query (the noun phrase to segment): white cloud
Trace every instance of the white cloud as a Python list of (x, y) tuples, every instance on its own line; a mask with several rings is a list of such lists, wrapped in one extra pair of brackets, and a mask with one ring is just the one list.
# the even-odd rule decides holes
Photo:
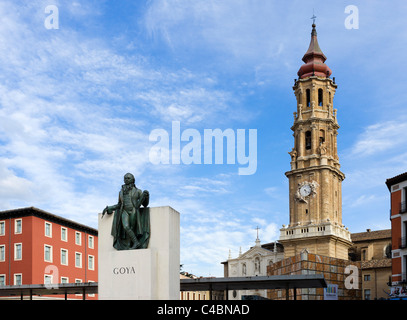
[[(206, 274), (211, 273), (212, 275), (223, 276), (223, 267), (220, 263), (228, 258), (229, 249), (236, 256), (240, 246), (244, 246), (251, 242), (247, 237), (247, 233), (243, 226), (232, 225), (226, 226), (221, 223), (214, 226), (208, 224), (195, 226), (191, 225), (186, 228), (182, 228), (181, 233), (181, 263), (184, 264), (184, 269), (191, 272), (196, 272), (193, 270), (205, 270)], [(193, 264), (194, 262), (199, 262), (199, 267)]]
[[(162, 87), (148, 91), (141, 91), (136, 97), (148, 105), (153, 107), (152, 113), (160, 117), (165, 121), (172, 121), (177, 120), (187, 124), (195, 124), (210, 119), (214, 119), (214, 115), (227, 114), (231, 104), (235, 102), (229, 93), (224, 91), (207, 88), (201, 86), (195, 87), (190, 87), (190, 85), (176, 83), (171, 85), (171, 90), (162, 90)], [(164, 87), (168, 84), (162, 84)], [(199, 79), (193, 79), (196, 81)]]
[(352, 149), (352, 156), (371, 156), (377, 154), (382, 154), (387, 151), (407, 145), (407, 137), (402, 133), (407, 131), (407, 122), (393, 120), (369, 125), (359, 137)]
[[(259, 226), (259, 240), (260, 238), (262, 244), (267, 243), (278, 240), (279, 236), (279, 230), (277, 224), (273, 222), (269, 222), (264, 218), (253, 217), (252, 221)], [(257, 230), (253, 229), (251, 233), (254, 237), (258, 236), (257, 235)]]
[(34, 198), (32, 192), (32, 182), (24, 178), (16, 176), (14, 172), (6, 167), (3, 161), (0, 161), (0, 176), (2, 177), (0, 180), (0, 206), (5, 207), (9, 207), (11, 201), (18, 199), (19, 200), (32, 201)]
[(376, 197), (373, 195), (367, 196), (369, 195), (363, 194), (354, 201), (347, 205), (350, 207), (362, 207), (367, 204), (372, 202)]
[(246, 1), (205, 1), (201, 0), (195, 1), (178, 1), (158, 0), (150, 2), (145, 18), (146, 27), (153, 37), (162, 36), (173, 49), (190, 45), (192, 49), (209, 47), (209, 50), (215, 50), (226, 53), (236, 57), (252, 58), (272, 55), (279, 50), (280, 43), (268, 40), (271, 35), (275, 36), (279, 33), (271, 34), (270, 30), (279, 29), (279, 25), (273, 22), (277, 17), (278, 12), (281, 8), (270, 2), (255, 3)]
[[(67, 208), (78, 199), (88, 199), (86, 208), (67, 211), (83, 212), (100, 200), (100, 194), (88, 195), (90, 187), (81, 183), (82, 179), (98, 183), (113, 176), (119, 176), (128, 171), (140, 176), (149, 165), (148, 154), (150, 144), (148, 137), (151, 119), (156, 123), (166, 123), (174, 118), (182, 120), (186, 123), (196, 123), (212, 117), (217, 113), (227, 110), (229, 102), (233, 100), (228, 92), (211, 88), (217, 82), (206, 75), (201, 77), (186, 70), (168, 70), (150, 65), (148, 58), (135, 54), (130, 57), (119, 54), (100, 38), (87, 38), (86, 33), (74, 31), (66, 25), (51, 33), (42, 26), (43, 15), (39, 14), (30, 18), (26, 12), (37, 6), (17, 8), (14, 2), (0, 4), (2, 20), (0, 35), (4, 50), (0, 53), (0, 64), (2, 68), (0, 92), (0, 109), (1, 155), (5, 174), (0, 177), (3, 193), (0, 197), (10, 199), (9, 194), (14, 189), (15, 198), (22, 200), (36, 199), (37, 204), (53, 208)], [(80, 14), (84, 20), (87, 14), (94, 15), (89, 8), (73, 3), (70, 7), (73, 15)], [(186, 184), (184, 191), (197, 192), (198, 185)], [(15, 188), (4, 191), (14, 181)], [(39, 19), (41, 23), (36, 28), (31, 28)], [(228, 192), (219, 185), (218, 192)], [(3, 208), (14, 205), (8, 201)], [(31, 197), (17, 196), (22, 193)]]

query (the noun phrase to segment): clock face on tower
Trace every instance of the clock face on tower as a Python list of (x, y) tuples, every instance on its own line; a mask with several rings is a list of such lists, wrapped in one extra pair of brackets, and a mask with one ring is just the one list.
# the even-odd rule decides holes
[(296, 201), (307, 203), (306, 197), (307, 198), (313, 196), (315, 196), (317, 192), (318, 183), (314, 181), (310, 182), (303, 182), (299, 184), (296, 192), (294, 196)]
[(308, 184), (306, 184), (302, 186), (299, 191), (300, 191), (301, 196), (305, 197), (309, 196), (312, 190), (310, 185)]

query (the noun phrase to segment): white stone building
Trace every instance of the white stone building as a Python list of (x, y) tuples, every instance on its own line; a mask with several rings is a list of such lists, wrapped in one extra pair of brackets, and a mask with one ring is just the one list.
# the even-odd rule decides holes
[[(240, 252), (238, 258), (232, 258), (230, 254), (228, 260), (222, 263), (224, 264), (224, 273), (225, 277), (239, 277), (262, 276), (267, 276), (267, 266), (284, 258), (284, 250), (282, 245), (277, 242), (273, 242), (261, 245), (258, 236), (255, 242), (255, 246), (252, 247), (247, 251), (243, 253)], [(249, 299), (254, 297), (252, 296), (259, 296), (267, 299), (267, 290), (229, 290), (228, 295), (228, 300), (240, 300), (244, 298)]]

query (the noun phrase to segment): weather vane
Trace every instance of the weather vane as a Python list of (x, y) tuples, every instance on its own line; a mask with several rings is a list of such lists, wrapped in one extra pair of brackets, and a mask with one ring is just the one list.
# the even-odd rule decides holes
[(313, 20), (313, 24), (315, 24), (315, 21), (317, 17), (315, 16), (314, 9), (313, 10), (313, 16), (310, 18)]

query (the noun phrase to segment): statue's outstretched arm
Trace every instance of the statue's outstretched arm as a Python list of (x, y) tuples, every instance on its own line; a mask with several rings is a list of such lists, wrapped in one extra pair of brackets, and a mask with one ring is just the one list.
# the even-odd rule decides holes
[(106, 213), (110, 215), (111, 214), (116, 210), (119, 208), (119, 204), (115, 204), (117, 205), (109, 206), (105, 206), (107, 207), (103, 210), (102, 214), (102, 218)]

